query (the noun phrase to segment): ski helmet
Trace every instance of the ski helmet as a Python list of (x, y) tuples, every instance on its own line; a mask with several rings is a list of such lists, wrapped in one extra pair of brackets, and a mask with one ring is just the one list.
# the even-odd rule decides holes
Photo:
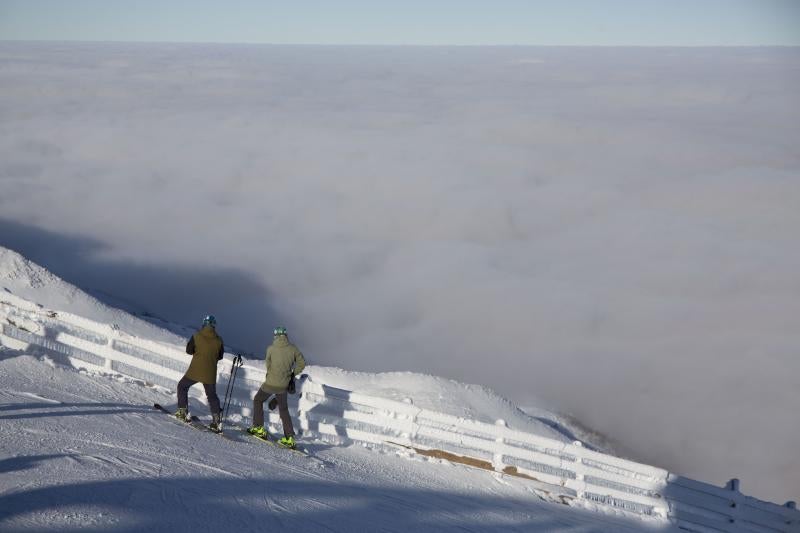
[(207, 326), (208, 325), (214, 327), (215, 327), (216, 323), (216, 318), (212, 315), (207, 315), (203, 320), (203, 326)]
[(273, 333), (274, 336), (285, 335), (283, 336), (287, 335), (287, 331), (286, 327), (278, 326), (274, 328)]

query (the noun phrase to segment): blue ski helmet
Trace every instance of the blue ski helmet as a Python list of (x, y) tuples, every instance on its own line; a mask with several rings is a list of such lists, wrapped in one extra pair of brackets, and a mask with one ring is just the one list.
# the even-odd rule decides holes
[(283, 336), (287, 335), (287, 331), (286, 327), (278, 326), (274, 328), (273, 333), (274, 336), (285, 335)]
[(212, 315), (207, 315), (203, 320), (203, 326), (207, 326), (208, 325), (212, 327), (215, 327), (216, 323), (216, 318)]

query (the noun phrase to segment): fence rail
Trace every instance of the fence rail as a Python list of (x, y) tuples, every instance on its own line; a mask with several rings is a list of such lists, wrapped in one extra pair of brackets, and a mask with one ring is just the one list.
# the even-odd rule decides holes
[[(701, 532), (771, 532), (800, 533), (800, 514), (792, 501), (783, 506), (742, 495), (735, 479), (722, 488), (669, 473), (665, 470), (593, 451), (572, 443), (565, 443), (499, 425), (469, 420), (416, 407), (412, 404), (344, 390), (308, 379), (300, 383), (299, 394), (291, 398), (290, 409), (305, 434), (337, 443), (360, 443), (377, 446), (395, 446), (531, 480), (537, 488), (567, 502), (580, 501), (669, 522), (687, 530)], [(131, 336), (111, 325), (97, 323), (75, 315), (49, 311), (9, 294), (0, 295), (0, 343), (14, 349), (49, 355), (77, 366), (114, 372), (173, 389), (190, 362), (182, 347)], [(262, 363), (245, 362), (231, 396), (231, 414), (250, 417), (252, 396), (263, 380)], [(219, 380), (225, 383), (230, 373), (232, 357), (227, 357), (218, 366)], [(269, 423), (279, 425), (278, 413), (269, 413)], [(196, 398), (204, 402), (199, 392), (192, 391)]]

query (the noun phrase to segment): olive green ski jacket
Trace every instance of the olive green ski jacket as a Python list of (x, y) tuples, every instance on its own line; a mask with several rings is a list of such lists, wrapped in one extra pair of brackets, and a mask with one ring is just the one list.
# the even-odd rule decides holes
[(205, 384), (212, 384), (216, 383), (217, 371), (217, 363), (222, 357), (224, 353), (224, 347), (222, 338), (218, 335), (212, 326), (207, 325), (194, 334), (187, 344), (186, 352), (193, 355), (193, 357), (185, 376), (191, 380)]

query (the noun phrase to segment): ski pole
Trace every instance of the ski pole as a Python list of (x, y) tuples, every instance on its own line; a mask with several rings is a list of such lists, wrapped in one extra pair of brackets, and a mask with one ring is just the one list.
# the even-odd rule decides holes
[(227, 416), (232, 398), (233, 392), (234, 391), (236, 378), (238, 374), (238, 369), (243, 365), (242, 358), (241, 354), (236, 354), (232, 362), (231, 375), (229, 378), (228, 389), (226, 395), (225, 406), (225, 410), (224, 415)]
[(235, 384), (236, 376), (238, 372), (238, 368), (242, 366), (242, 359), (241, 354), (236, 354), (232, 361), (231, 372), (226, 389), (225, 398), (223, 404), (223, 415), (221, 425), (226, 420), (230, 405)]
[(223, 423), (227, 416), (235, 384), (236, 376), (238, 372), (238, 368), (242, 363), (240, 354), (236, 354), (232, 361), (231, 372), (226, 389), (225, 397), (223, 405)]

